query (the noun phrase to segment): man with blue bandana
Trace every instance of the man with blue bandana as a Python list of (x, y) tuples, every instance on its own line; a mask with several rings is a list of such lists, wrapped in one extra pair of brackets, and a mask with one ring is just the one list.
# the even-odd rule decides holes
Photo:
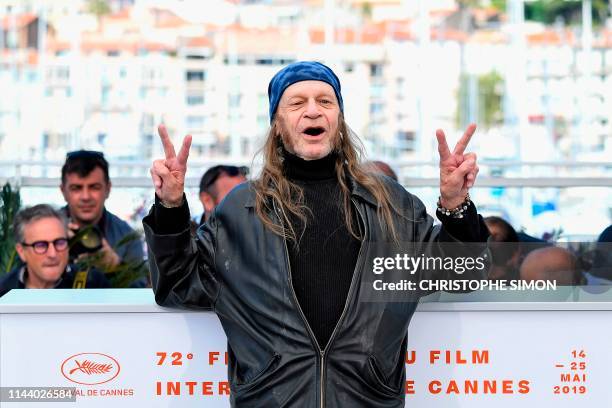
[(367, 302), (362, 286), (370, 275), (377, 243), (485, 242), (489, 234), (467, 193), (479, 173), (475, 155), (464, 151), (476, 128), (472, 124), (451, 153), (442, 130), (437, 131), (440, 160), (440, 195), (437, 214), (443, 226), (435, 227), (422, 202), (391, 179), (374, 173), (361, 164), (358, 140), (345, 123), (340, 81), (332, 70), (319, 62), (296, 62), (280, 70), (271, 80), (268, 87), (271, 126), (263, 149), (263, 167), (258, 177), (233, 189), (193, 238), (189, 233), (189, 211), (183, 190), (191, 136), (186, 136), (177, 155), (164, 126), (158, 128), (166, 157), (153, 163), (151, 173), (156, 193), (155, 204), (143, 222), (149, 250), (153, 289), (159, 305), (216, 311), (227, 335), (229, 359), (228, 370), (232, 407), (404, 407), (406, 331), (420, 294), (405, 302)]

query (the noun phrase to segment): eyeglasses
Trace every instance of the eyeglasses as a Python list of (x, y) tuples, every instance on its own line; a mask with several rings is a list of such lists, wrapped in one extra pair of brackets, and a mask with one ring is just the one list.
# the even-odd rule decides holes
[(38, 241), (28, 244), (22, 241), (21, 245), (27, 247), (32, 247), (35, 253), (40, 254), (45, 254), (48, 250), (50, 244), (52, 244), (57, 252), (61, 252), (65, 251), (68, 247), (68, 238), (59, 238), (52, 241)]
[(102, 152), (89, 150), (78, 150), (76, 151), (68, 152), (66, 155), (66, 160), (70, 160), (83, 158), (88, 159), (86, 158), (91, 158), (104, 159), (104, 155)]
[(221, 174), (226, 174), (231, 177), (235, 177), (239, 175), (246, 177), (249, 173), (248, 167), (244, 166), (219, 165), (209, 168), (202, 178), (200, 185), (200, 192), (206, 192), (210, 186), (214, 184)]

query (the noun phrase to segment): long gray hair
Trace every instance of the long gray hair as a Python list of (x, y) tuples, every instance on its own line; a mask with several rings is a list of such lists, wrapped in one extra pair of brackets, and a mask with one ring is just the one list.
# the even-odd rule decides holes
[[(306, 226), (306, 214), (308, 210), (304, 204), (304, 196), (302, 188), (285, 177), (283, 173), (283, 155), (282, 151), (283, 135), (282, 125), (278, 119), (274, 119), (262, 150), (264, 163), (260, 176), (253, 181), (256, 195), (255, 209), (258, 216), (266, 227), (273, 232), (289, 240), (297, 243), (298, 234), (294, 229), (290, 220), (289, 214), (293, 214)], [(350, 234), (358, 239), (363, 239), (351, 221), (355, 210), (351, 204), (349, 180), (360, 184), (372, 194), (378, 203), (377, 214), (380, 224), (389, 237), (397, 242), (397, 234), (393, 223), (392, 212), (399, 213), (390, 200), (390, 195), (387, 188), (379, 177), (365, 170), (360, 163), (363, 155), (363, 148), (358, 138), (350, 130), (346, 123), (342, 114), (340, 114), (337, 134), (332, 138), (332, 148), (337, 154), (337, 160), (335, 166), (336, 175), (341, 188), (343, 199), (343, 212), (346, 226)], [(275, 208), (279, 209), (282, 225), (279, 225), (272, 220), (270, 214)]]

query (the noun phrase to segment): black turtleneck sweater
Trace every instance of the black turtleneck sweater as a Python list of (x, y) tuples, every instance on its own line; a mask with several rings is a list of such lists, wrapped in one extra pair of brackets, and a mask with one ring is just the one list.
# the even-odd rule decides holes
[[(361, 242), (350, 234), (345, 222), (341, 189), (335, 173), (336, 155), (331, 155), (318, 160), (306, 161), (285, 151), (284, 169), (286, 177), (297, 184), (303, 189), (305, 206), (310, 209), (305, 227), (297, 217), (291, 217), (292, 225), (298, 236), (297, 244), (288, 242), (289, 254), (293, 286), (300, 306), (321, 348), (324, 349), (343, 311), (355, 268)], [(356, 216), (352, 224), (358, 229)]]

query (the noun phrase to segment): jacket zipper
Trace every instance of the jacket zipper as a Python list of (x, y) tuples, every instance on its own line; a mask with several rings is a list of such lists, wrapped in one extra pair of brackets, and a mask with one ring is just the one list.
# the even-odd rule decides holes
[[(359, 267), (366, 235), (367, 235), (367, 224), (355, 200), (352, 197), (351, 200), (360, 216), (364, 226), (364, 234), (358, 255), (349, 290), (342, 313), (336, 324), (328, 342), (324, 349), (322, 350), (302, 310), (294, 290), (292, 282), (292, 274), (289, 259), (288, 247), (285, 237), (283, 239), (285, 250), (285, 259), (288, 270), (289, 285), (291, 292), (299, 313), (304, 323), (311, 338), (311, 342), (315, 345), (320, 357), (320, 408), (325, 408), (324, 370), (325, 354), (332, 343), (338, 328), (343, 319), (346, 312), (354, 291), (355, 279)], [(274, 209), (279, 220), (282, 223), (280, 216), (274, 203)]]
[(306, 327), (310, 337), (313, 344), (316, 348), (319, 354), (321, 367), (320, 369), (321, 379), (320, 384), (321, 398), (321, 402), (320, 407), (323, 408), (324, 407), (322, 395), (323, 389), (323, 383), (322, 379), (323, 373), (324, 351), (322, 351), (306, 318), (298, 301), (293, 287), (292, 280), (292, 276), (287, 243), (285, 238), (283, 238), (284, 245), (285, 249), (285, 259), (288, 270), (288, 274), (290, 290), (291, 292), (299, 313)]
[(321, 408), (324, 408), (324, 397), (325, 393), (324, 386), (324, 358), (325, 354), (332, 344), (339, 326), (343, 320), (349, 305), (351, 303), (352, 297), (355, 291), (355, 282), (361, 263), (363, 248), (366, 244), (367, 228), (367, 223), (357, 204), (353, 198), (350, 198), (364, 225), (364, 232), (363, 239), (361, 243), (350, 286), (342, 313), (336, 324), (327, 344), (322, 352), (321, 365)]

